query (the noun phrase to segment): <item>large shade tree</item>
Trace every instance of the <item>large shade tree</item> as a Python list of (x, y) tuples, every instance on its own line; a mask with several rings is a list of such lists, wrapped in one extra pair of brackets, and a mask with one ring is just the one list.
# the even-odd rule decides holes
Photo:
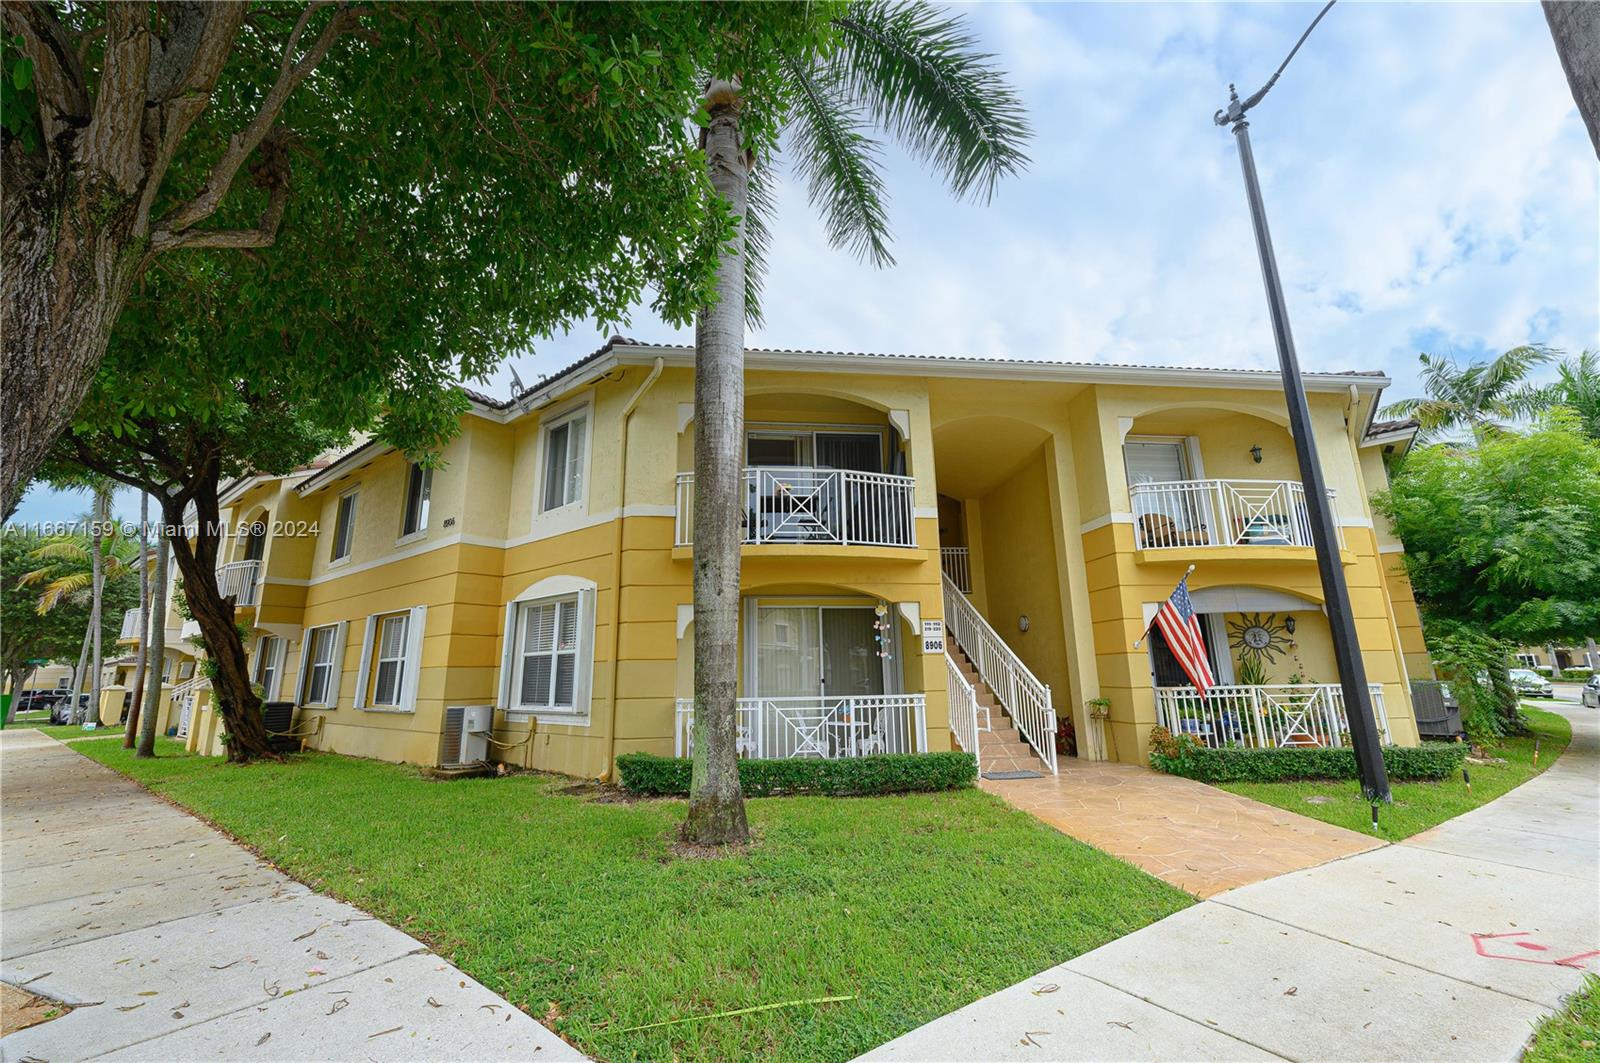
[(754, 315), (772, 206), (770, 174), (785, 158), (823, 216), (830, 242), (883, 267), (892, 263), (878, 133), (886, 133), (959, 195), (987, 199), (1001, 179), (1021, 169), (1028, 132), (1021, 104), (1005, 77), (978, 48), (964, 21), (923, 2), (884, 3), (868, 0), (829, 10), (835, 45), (813, 54), (786, 50), (776, 78), (753, 80), (741, 68), (713, 67), (701, 140), (712, 187), (737, 222), (717, 265), (716, 296), (696, 316), (694, 616), (695, 704), (691, 793), (684, 837), (702, 844), (735, 843), (749, 837), (736, 762), (738, 609), (740, 587), (745, 327)]
[[(1497, 432), (1483, 438), (1476, 447), (1427, 446), (1407, 455), (1392, 476), (1390, 489), (1376, 496), (1374, 506), (1388, 517), (1405, 546), (1405, 563), (1425, 618), (1441, 630), (1461, 630), (1522, 645), (1581, 640), (1600, 632), (1600, 495), (1600, 443), (1585, 436), (1571, 410), (1556, 409), (1539, 417), (1530, 431)], [(1504, 682), (1505, 658), (1502, 653), (1486, 665), (1497, 684)]]
[(734, 70), (761, 81), (781, 54), (807, 54), (824, 13), (811, 5), (538, 4), (258, 3), (65, 3), (36, 0), (4, 4), (0, 70), (5, 88), (0, 174), (7, 192), (0, 213), (0, 357), (6, 382), (0, 402), (8, 443), (0, 452), (0, 511), (8, 516), (87, 391), (128, 302), (158, 263), (189, 260), (270, 261), (255, 282), (296, 293), (306, 314), (342, 315), (343, 285), (314, 286), (300, 258), (264, 255), (289, 225), (313, 227), (301, 255), (382, 256), (401, 237), (429, 249), (432, 265), (412, 288), (391, 288), (394, 304), (383, 316), (392, 348), (408, 352), (439, 338), (432, 319), (441, 306), (479, 311), (485, 326), (452, 337), (469, 360), (536, 334), (556, 319), (612, 319), (651, 286), (665, 316), (676, 321), (709, 299), (710, 241), (727, 233), (725, 211), (705, 195), (705, 169), (682, 127), (700, 106), (704, 69)]

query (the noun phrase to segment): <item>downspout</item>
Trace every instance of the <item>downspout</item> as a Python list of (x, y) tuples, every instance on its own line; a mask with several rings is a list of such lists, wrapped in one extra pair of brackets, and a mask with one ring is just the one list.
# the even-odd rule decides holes
[(620, 612), (626, 489), (628, 437), (630, 419), (637, 406), (664, 371), (664, 357), (657, 356), (648, 375), (629, 399), (622, 410), (618, 464), (618, 514), (616, 519), (613, 549), (612, 584), (613, 590), (611, 616), (612, 646), (610, 674), (611, 684), (608, 736), (608, 759), (600, 781), (611, 782), (615, 761), (616, 733), (619, 697), (618, 684), (620, 668)]

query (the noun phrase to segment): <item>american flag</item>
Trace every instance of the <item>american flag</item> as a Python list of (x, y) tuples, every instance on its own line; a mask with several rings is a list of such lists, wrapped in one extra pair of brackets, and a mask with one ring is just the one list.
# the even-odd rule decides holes
[(1161, 605), (1155, 617), (1155, 623), (1160, 629), (1173, 655), (1203, 700), (1216, 681), (1211, 671), (1198, 617), (1194, 611), (1187, 584), (1187, 573), (1166, 602)]

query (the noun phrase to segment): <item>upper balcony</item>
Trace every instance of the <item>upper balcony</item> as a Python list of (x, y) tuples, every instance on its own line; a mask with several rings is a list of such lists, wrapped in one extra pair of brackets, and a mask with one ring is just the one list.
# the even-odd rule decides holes
[(128, 609), (124, 612), (118, 641), (138, 641), (141, 610), (137, 607)]
[(252, 607), (258, 604), (261, 580), (260, 576), (262, 564), (261, 560), (245, 560), (217, 566), (218, 589), (223, 598), (233, 598), (236, 607)]
[[(743, 469), (743, 543), (751, 545), (784, 544), (916, 548), (914, 477), (843, 469), (803, 467), (754, 467)], [(676, 495), (675, 546), (690, 546), (694, 539), (694, 475), (690, 471), (677, 474)]]
[[(1220, 547), (1314, 547), (1303, 484), (1285, 480), (1207, 479), (1136, 483), (1130, 487), (1136, 548), (1143, 550)], [(1338, 531), (1341, 550), (1344, 545), (1342, 530)]]

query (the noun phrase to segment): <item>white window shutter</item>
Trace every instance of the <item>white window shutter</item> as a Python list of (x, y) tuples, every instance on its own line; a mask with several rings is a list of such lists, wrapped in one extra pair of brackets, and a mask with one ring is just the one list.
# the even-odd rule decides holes
[(347, 648), (347, 641), (349, 621), (341, 621), (336, 625), (334, 635), (333, 667), (325, 700), (327, 708), (338, 708), (339, 693)]
[(517, 619), (521, 603), (513, 601), (507, 604), (504, 624), (497, 707), (508, 710), (513, 707), (511, 698), (515, 659), (515, 640)]
[(274, 648), (273, 677), (272, 688), (266, 692), (266, 701), (277, 701), (280, 697), (283, 675), (286, 658), (288, 639), (283, 637), (278, 637)]
[(578, 634), (579, 644), (575, 670), (573, 702), (573, 711), (579, 714), (586, 714), (591, 710), (592, 684), (595, 640), (596, 590), (589, 588), (581, 590), (578, 595)]
[(300, 644), (299, 670), (293, 700), (297, 705), (303, 703), (305, 699), (315, 628), (304, 628)]
[(402, 681), (402, 689), (400, 697), (400, 707), (406, 711), (415, 711), (425, 629), (426, 605), (411, 608), (407, 626), (407, 637), (406, 660)]
[(366, 618), (356, 688), (354, 695), (354, 707), (358, 709), (365, 708), (377, 617), (373, 615)]

